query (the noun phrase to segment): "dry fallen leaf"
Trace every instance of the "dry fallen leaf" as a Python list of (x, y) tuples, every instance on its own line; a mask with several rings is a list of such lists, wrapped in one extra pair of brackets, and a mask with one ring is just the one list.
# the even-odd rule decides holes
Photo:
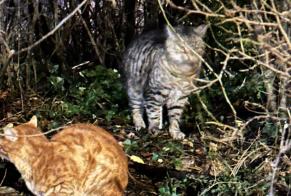
[(159, 163), (163, 163), (163, 160), (159, 158), (157, 161)]
[(135, 162), (139, 163), (144, 164), (144, 161), (139, 157), (135, 155), (131, 155), (130, 157), (130, 161), (131, 159), (134, 163)]

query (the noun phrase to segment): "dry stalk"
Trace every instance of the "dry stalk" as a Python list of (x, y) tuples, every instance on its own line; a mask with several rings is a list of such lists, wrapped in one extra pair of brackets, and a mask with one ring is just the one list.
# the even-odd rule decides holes
[(37, 46), (45, 40), (52, 35), (60, 28), (71, 18), (85, 5), (88, 0), (83, 0), (72, 12), (63, 19), (62, 19), (60, 23), (59, 23), (49, 32), (40, 39), (36, 41), (36, 42), (29, 46), (25, 48), (23, 48), (14, 53), (14, 55), (18, 55), (24, 52), (26, 52)]
[[(101, 64), (104, 64), (104, 54), (102, 57), (101, 52), (100, 50), (99, 50), (90, 30), (86, 22), (83, 18), (81, 14), (81, 13), (80, 9), (78, 12), (80, 17), (80, 19), (86, 30), (90, 40), (95, 52), (97, 57)], [(111, 1), (114, 2), (116, 1)]]
[(284, 125), (282, 128), (281, 133), (282, 133), (281, 138), (280, 144), (279, 151), (275, 159), (271, 164), (272, 168), (272, 172), (271, 177), (270, 187), (268, 195), (271, 196), (275, 195), (274, 192), (274, 187), (276, 176), (277, 171), (279, 170), (279, 166), (280, 158), (281, 158), (283, 154), (287, 153), (291, 148), (291, 141), (290, 134), (291, 128), (290, 126), (286, 121)]

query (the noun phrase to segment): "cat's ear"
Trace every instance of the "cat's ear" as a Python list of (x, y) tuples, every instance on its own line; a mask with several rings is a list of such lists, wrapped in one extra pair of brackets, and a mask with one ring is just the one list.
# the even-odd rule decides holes
[(17, 139), (17, 135), (16, 131), (13, 127), (13, 124), (10, 123), (3, 128), (4, 132), (5, 137), (4, 135), (4, 137), (9, 140), (15, 142)]
[(202, 36), (200, 37), (204, 37), (208, 28), (208, 25), (204, 24), (201, 25), (195, 28), (195, 30), (196, 34)]
[(37, 127), (37, 117), (35, 115), (29, 120), (31, 121), (27, 122), (29, 124), (35, 127), (36, 129)]

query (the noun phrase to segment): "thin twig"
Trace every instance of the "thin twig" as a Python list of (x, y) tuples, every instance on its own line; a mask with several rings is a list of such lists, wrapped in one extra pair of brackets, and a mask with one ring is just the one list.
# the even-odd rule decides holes
[(52, 129), (48, 130), (48, 131), (37, 134), (30, 134), (24, 135), (20, 135), (14, 136), (16, 135), (2, 134), (0, 132), (0, 136), (2, 136), (6, 137), (4, 136), (8, 137), (6, 136), (13, 137), (36, 137), (50, 134), (51, 133), (52, 133), (65, 128), (70, 124), (72, 123), (71, 121), (67, 123), (66, 124), (66, 125)]
[(75, 15), (75, 13), (79, 11), (79, 9), (89, 0), (83, 0), (72, 12), (61, 21), (58, 25), (40, 39), (33, 44), (14, 53), (14, 55), (18, 55), (24, 52), (26, 52), (30, 50), (38, 45), (48, 38), (48, 37), (52, 35), (60, 28), (71, 18)]
[(276, 157), (274, 161), (271, 163), (272, 169), (272, 175), (270, 185), (271, 183), (269, 191), (268, 196), (273, 196), (274, 194), (274, 187), (275, 179), (278, 168), (278, 167), (280, 160), (281, 156), (285, 153), (291, 149), (291, 139), (285, 138), (287, 130), (288, 130), (290, 125), (286, 124), (288, 123), (286, 122), (283, 127), (282, 129), (282, 133), (281, 138), (279, 152)]
[(0, 6), (2, 4), (7, 0), (1, 0), (0, 2)]
[(101, 56), (101, 52), (98, 48), (96, 43), (85, 20), (83, 18), (81, 14), (81, 13), (80, 9), (78, 12), (82, 23), (86, 30), (90, 40), (95, 52), (97, 57), (98, 57), (98, 59), (101, 64), (104, 64), (104, 57)]

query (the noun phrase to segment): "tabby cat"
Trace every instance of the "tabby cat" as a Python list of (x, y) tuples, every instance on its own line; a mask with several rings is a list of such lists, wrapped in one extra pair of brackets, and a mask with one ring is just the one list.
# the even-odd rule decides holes
[(169, 132), (173, 139), (183, 139), (186, 135), (180, 131), (179, 124), (184, 107), (187, 102), (188, 97), (190, 93), (197, 89), (193, 83), (193, 78), (199, 77), (201, 62), (201, 56), (203, 55), (205, 46), (203, 39), (207, 29), (207, 25), (201, 25), (197, 27), (192, 27), (178, 26), (173, 29), (167, 26), (162, 30), (151, 31), (143, 34), (131, 43), (125, 53), (123, 59), (123, 68), (125, 73), (127, 93), (129, 98), (129, 102), (132, 112), (133, 121), (137, 130), (146, 127), (143, 117), (143, 112), (145, 107), (149, 124), (148, 128), (151, 133), (157, 133), (162, 127), (162, 108), (166, 107), (168, 111), (169, 123)]
[(4, 134), (0, 139), (0, 156), (12, 162), (20, 172), (28, 187), (35, 195), (42, 196), (46, 195), (65, 196), (69, 195), (80, 196), (84, 195), (89, 196), (118, 196), (122, 195), (128, 182), (128, 170), (127, 159), (121, 147), (114, 138), (114, 137), (103, 129), (90, 124), (76, 124), (68, 126), (48, 140), (37, 127), (37, 120), (34, 115), (30, 121), (24, 124), (14, 127), (10, 124), (3, 128)]

